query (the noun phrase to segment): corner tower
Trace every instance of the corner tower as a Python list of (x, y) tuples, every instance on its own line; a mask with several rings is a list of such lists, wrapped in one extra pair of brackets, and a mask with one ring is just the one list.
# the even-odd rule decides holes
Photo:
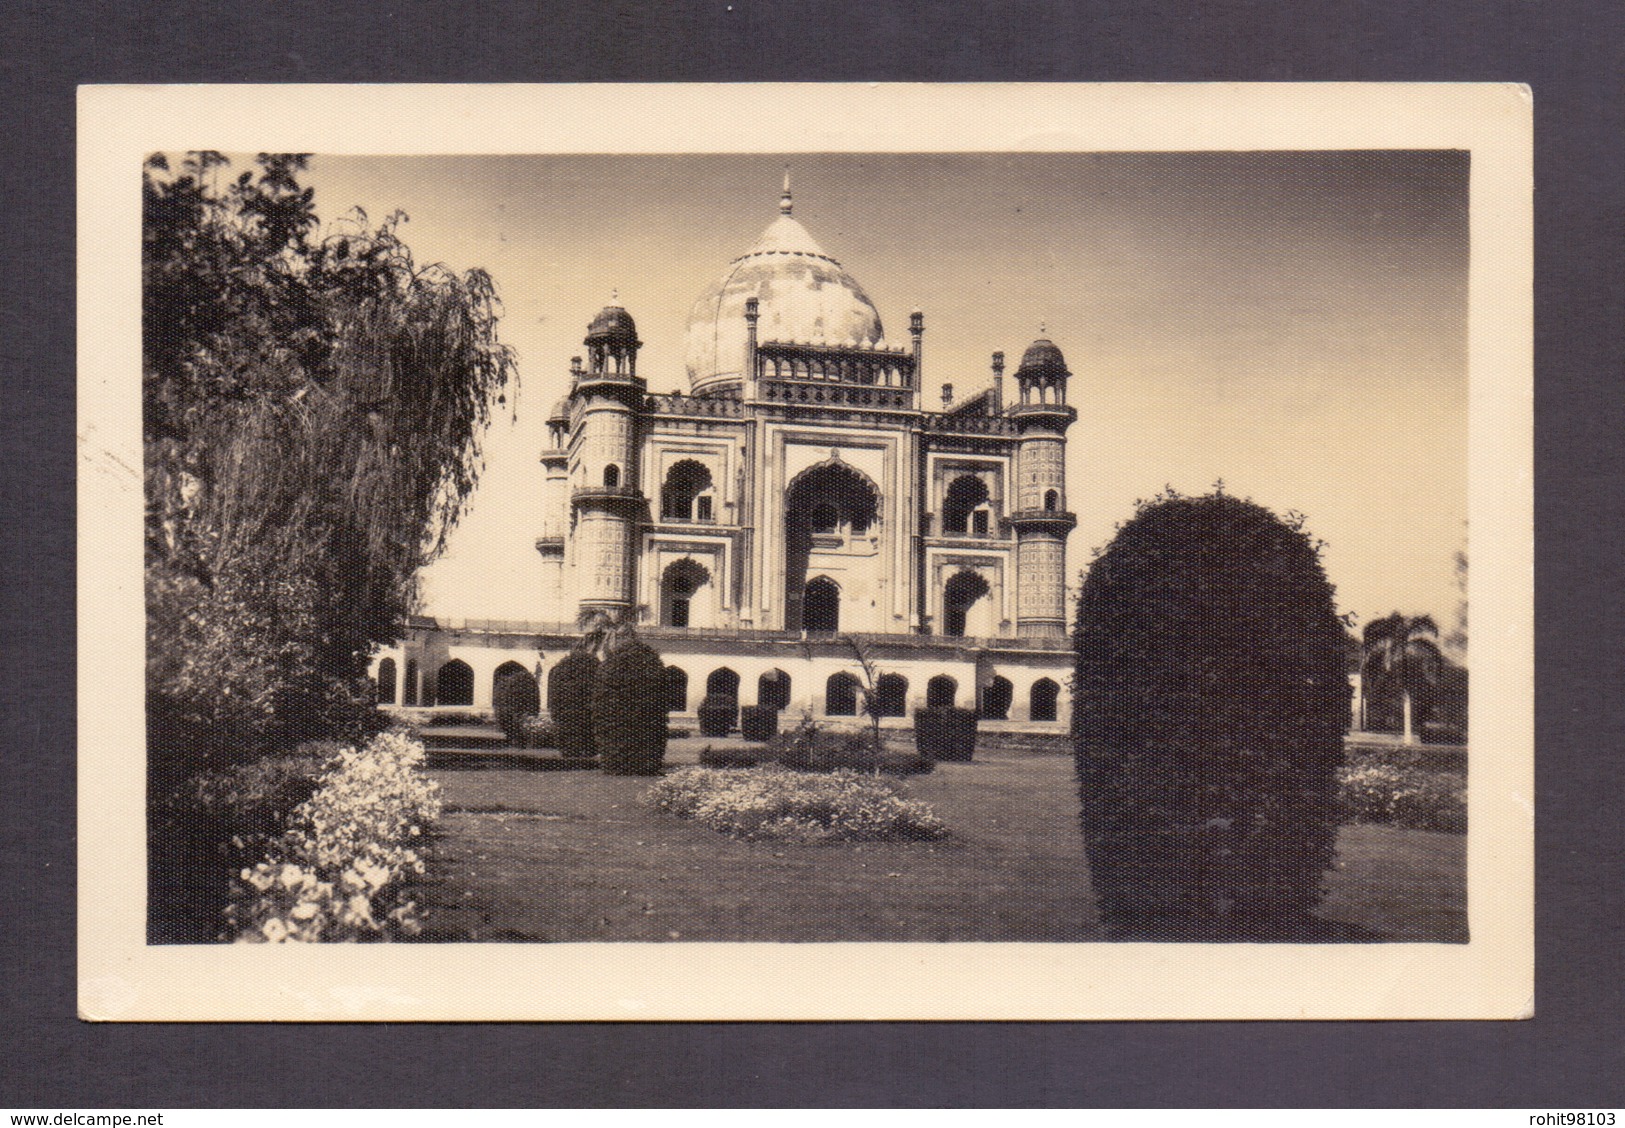
[(1016, 506), (1009, 519), (1017, 534), (1017, 633), (1024, 638), (1062, 639), (1066, 637), (1065, 578), (1065, 542), (1077, 520), (1066, 504), (1066, 431), (1076, 418), (1076, 409), (1065, 403), (1069, 373), (1063, 354), (1054, 343), (1041, 336), (1026, 350), (1015, 376), (1019, 400), (1006, 412), (1018, 428)]
[(570, 510), (569, 475), (569, 436), (571, 417), (571, 397), (566, 396), (554, 405), (547, 421), (549, 444), (539, 457), (544, 470), (541, 530), (534, 544), (543, 561), (540, 604), (544, 620), (558, 623), (574, 615), (575, 608), (566, 606), (563, 597), (563, 578)]
[(634, 321), (624, 308), (612, 303), (593, 319), (584, 342), (589, 352), (585, 370), (577, 357), (572, 363), (571, 428), (568, 460), (571, 501), (572, 544), (580, 614), (599, 610), (621, 619), (633, 609), (635, 598), (634, 550), (638, 524), (647, 504), (639, 487), (639, 416), (645, 397), (645, 381), (636, 375), (637, 352), (641, 346)]

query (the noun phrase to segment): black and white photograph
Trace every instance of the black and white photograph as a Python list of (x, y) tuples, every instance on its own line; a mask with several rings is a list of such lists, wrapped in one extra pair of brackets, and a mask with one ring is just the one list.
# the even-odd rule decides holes
[[(107, 813), (82, 841), (81, 1014), (92, 1019), (1523, 1017), (1532, 971), (1528, 113), (1516, 87), (979, 88), (787, 87), (474, 89), (460, 96), (505, 107), (470, 133), (458, 91), (236, 88), (222, 112), (203, 89), (87, 90), (80, 173), (110, 206), (81, 215), (81, 550), (82, 650), (139, 669), (81, 704), (81, 804)], [(325, 98), (355, 103), (341, 126), (304, 115)], [(724, 141), (717, 118), (752, 97)]]

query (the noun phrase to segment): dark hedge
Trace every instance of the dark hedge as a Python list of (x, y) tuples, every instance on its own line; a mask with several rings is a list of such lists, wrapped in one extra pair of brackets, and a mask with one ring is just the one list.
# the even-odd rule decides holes
[(1169, 496), (1144, 505), (1092, 564), (1082, 587), (1075, 633), (1074, 736), (1083, 828), (1094, 889), (1109, 932), (1124, 939), (1308, 939), (1318, 925), (1307, 915), (1320, 898), (1322, 876), (1332, 861), (1339, 820), (1337, 778), (1349, 716), (1348, 641), (1318, 554), (1296, 515), (1289, 524), (1255, 503), (1218, 494), (1193, 498)]
[(916, 747), (920, 755), (942, 761), (972, 761), (977, 733), (977, 714), (973, 710), (949, 706), (938, 706), (917, 710), (915, 714)]
[(740, 734), (745, 740), (765, 743), (778, 733), (779, 709), (770, 706), (756, 705), (742, 708), (740, 714)]
[(493, 710), (497, 724), (503, 731), (510, 747), (525, 747), (525, 719), (536, 717), (541, 711), (540, 693), (534, 676), (524, 672), (510, 671), (498, 679), (493, 691)]
[(701, 734), (706, 736), (719, 737), (728, 735), (737, 725), (739, 710), (736, 697), (727, 695), (706, 694), (696, 712)]
[(667, 713), (665, 696), (658, 692), (665, 667), (658, 654), (643, 641), (631, 637), (610, 651), (599, 668), (596, 687), (592, 699), (593, 733), (604, 771), (616, 775), (657, 775), (661, 773), (667, 740)]
[(567, 757), (591, 757), (596, 749), (593, 722), (593, 697), (599, 670), (599, 661), (591, 651), (576, 650), (565, 656), (556, 668), (550, 681), (549, 711), (557, 733), (558, 746)]

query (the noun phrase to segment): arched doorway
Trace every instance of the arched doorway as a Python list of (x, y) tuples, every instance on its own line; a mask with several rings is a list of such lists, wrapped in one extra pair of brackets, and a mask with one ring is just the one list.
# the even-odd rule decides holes
[(857, 700), (859, 683), (856, 677), (847, 672), (837, 672), (829, 677), (826, 683), (825, 715), (830, 716), (855, 716), (857, 711)]
[(944, 674), (932, 677), (928, 682), (926, 704), (928, 708), (950, 707), (954, 705), (957, 697), (957, 680)]
[(697, 622), (695, 614), (696, 597), (710, 581), (710, 573), (692, 559), (686, 558), (669, 565), (662, 579), (661, 592), (661, 621), (663, 625), (683, 628), (707, 625), (703, 620)]
[(391, 705), (395, 703), (396, 697), (397, 667), (394, 659), (385, 657), (379, 664), (376, 682), (376, 703), (383, 705)]
[(1009, 680), (1001, 676), (994, 676), (988, 685), (983, 689), (980, 716), (985, 719), (996, 720), (1006, 720), (1013, 700), (1013, 685)]
[(710, 470), (702, 464), (692, 459), (682, 459), (669, 468), (661, 493), (661, 520), (681, 522), (710, 522), (715, 514), (712, 495), (713, 481)]
[(404, 684), (402, 688), (402, 702), (404, 706), (415, 707), (419, 701), (419, 668), (416, 659), (407, 659), (405, 668)]
[[(944, 604), (943, 634), (952, 637), (961, 637), (967, 634), (967, 627), (973, 620), (972, 609), (979, 601), (989, 596), (990, 590), (987, 581), (976, 572), (960, 571), (950, 578), (944, 588), (943, 600)], [(991, 634), (984, 616), (975, 616), (975, 623), (981, 635)]]
[(989, 501), (989, 494), (985, 483), (978, 476), (967, 474), (955, 478), (949, 485), (945, 493), (943, 508), (943, 530), (945, 535), (966, 535), (972, 532), (974, 527), (979, 529), (979, 535), (985, 535), (987, 531), (986, 511), (982, 510), (981, 522), (973, 522), (973, 515)]
[(474, 677), (471, 667), (460, 659), (452, 659), (440, 667), (436, 680), (436, 703), (445, 706), (469, 706), (473, 704)]
[(809, 596), (828, 594), (829, 588), (812, 589), (808, 574), (812, 552), (845, 552), (851, 547), (851, 538), (871, 535), (880, 517), (881, 499), (878, 487), (861, 471), (834, 457), (799, 473), (785, 491), (785, 572), (786, 630), (835, 631), (839, 625), (828, 625), (828, 604), (820, 604), (813, 612), (824, 616), (815, 627), (810, 621), (806, 601)]
[(1059, 692), (1059, 685), (1051, 679), (1043, 678), (1034, 683), (1031, 690), (1029, 718), (1034, 721), (1055, 721), (1057, 717), (1057, 704)]
[(725, 666), (714, 671), (707, 677), (706, 695), (730, 698), (737, 702), (740, 677), (736, 672)]
[(876, 682), (877, 714), (882, 717), (906, 717), (908, 688), (909, 684), (907, 678), (899, 674), (889, 673), (880, 675)]
[(757, 702), (758, 706), (784, 710), (790, 706), (791, 680), (788, 674), (782, 670), (775, 669), (760, 676), (758, 683)]
[(838, 632), (840, 615), (840, 590), (838, 585), (827, 577), (817, 577), (806, 585), (802, 601), (802, 629), (809, 632), (830, 633)]

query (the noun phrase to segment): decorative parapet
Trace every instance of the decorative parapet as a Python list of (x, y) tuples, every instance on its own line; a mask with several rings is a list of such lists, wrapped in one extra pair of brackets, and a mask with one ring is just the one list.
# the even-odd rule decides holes
[(758, 384), (758, 398), (766, 402), (800, 405), (845, 407), (887, 411), (912, 411), (912, 390), (904, 388), (812, 381), (768, 381)]
[(755, 352), (755, 378), (760, 381), (803, 381), (900, 388), (913, 388), (917, 360), (901, 347), (878, 347), (874, 345), (768, 341), (757, 345)]
[(1012, 420), (1001, 415), (961, 415), (949, 413), (930, 413), (923, 418), (923, 429), (934, 433), (955, 434), (1016, 436), (1019, 432), (1017, 426)]
[(672, 416), (738, 418), (743, 415), (743, 405), (738, 398), (719, 396), (691, 396), (679, 394), (660, 394), (647, 397), (645, 408), (653, 414)]

